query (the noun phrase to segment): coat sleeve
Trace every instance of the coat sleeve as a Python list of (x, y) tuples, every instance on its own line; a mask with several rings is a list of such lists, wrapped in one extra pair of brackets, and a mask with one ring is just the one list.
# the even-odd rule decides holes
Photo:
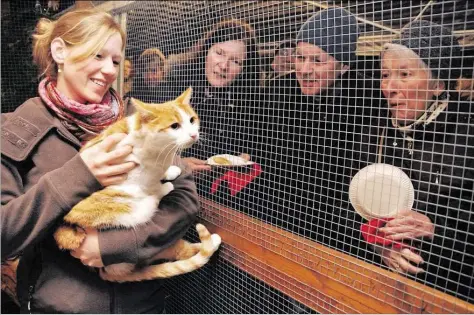
[[(451, 248), (460, 253), (470, 253), (470, 258), (474, 263), (474, 258), (471, 254), (474, 253), (474, 147), (474, 136), (467, 137), (466, 145), (461, 145), (467, 150), (464, 152), (456, 152), (456, 157), (453, 163), (453, 171), (449, 187), (450, 195), (440, 196), (439, 199), (446, 199), (445, 205), (441, 206), (435, 206), (437, 211), (429, 213), (428, 216), (435, 225), (435, 235), (433, 243), (445, 248)], [(466, 139), (462, 136), (458, 136), (458, 139)]]
[(32, 158), (34, 155), (41, 159), (41, 152), (36, 151), (40, 143), (53, 134), (51, 124), (48, 118), (37, 111), (38, 105), (34, 100), (27, 102), (11, 114), (2, 114), (1, 161), (1, 259), (5, 260), (20, 253), (28, 247), (39, 242), (51, 233), (50, 228), (77, 203), (95, 191), (101, 189), (101, 185), (92, 174), (78, 154), (58, 168), (41, 175), (38, 181), (32, 185), (28, 185), (28, 173), (33, 170), (35, 166)]
[(2, 260), (6, 259), (19, 253), (29, 246), (39, 242), (46, 236), (51, 233), (50, 229), (58, 219), (68, 212), (74, 205), (95, 191), (100, 189), (101, 185), (89, 171), (79, 155), (67, 162), (64, 166), (43, 175), (37, 183), (25, 191), (23, 180), (24, 163), (28, 161), (15, 162), (2, 155), (1, 172), (2, 183), (1, 204), (2, 229), (1, 234), (1, 254)]
[(200, 207), (195, 184), (191, 173), (185, 173), (179, 177), (173, 182), (175, 189), (161, 200), (158, 210), (152, 219), (148, 224), (141, 225), (131, 229), (113, 230), (101, 231), (99, 234), (99, 243), (102, 259), (105, 265), (127, 262), (128, 263), (145, 263), (157, 254), (171, 245), (177, 240), (182, 238), (195, 220)]

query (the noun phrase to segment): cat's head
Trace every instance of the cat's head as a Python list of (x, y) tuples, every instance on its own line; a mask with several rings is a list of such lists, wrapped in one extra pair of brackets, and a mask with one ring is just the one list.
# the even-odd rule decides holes
[(190, 87), (176, 99), (165, 103), (160, 104), (146, 103), (136, 99), (131, 100), (137, 110), (135, 125), (135, 130), (140, 130), (140, 132), (150, 140), (163, 143), (171, 143), (181, 148), (188, 148), (199, 139), (199, 118), (191, 106), (190, 101), (192, 94), (192, 88)]

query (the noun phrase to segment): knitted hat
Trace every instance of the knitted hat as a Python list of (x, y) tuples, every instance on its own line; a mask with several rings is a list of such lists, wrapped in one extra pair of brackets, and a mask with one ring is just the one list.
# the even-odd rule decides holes
[(337, 60), (345, 64), (349, 64), (357, 59), (355, 53), (359, 34), (359, 30), (355, 16), (349, 12), (339, 7), (334, 7), (323, 10), (315, 14), (303, 24), (297, 35), (297, 42), (303, 42), (312, 44), (317, 46), (332, 56)]
[(414, 51), (425, 63), (430, 69), (435, 77), (448, 82), (447, 86), (459, 77), (461, 73), (460, 69), (462, 52), (458, 42), (452, 34), (451, 30), (440, 25), (423, 20), (419, 20), (412, 23), (402, 31), (399, 38), (392, 40), (392, 43), (402, 45)]

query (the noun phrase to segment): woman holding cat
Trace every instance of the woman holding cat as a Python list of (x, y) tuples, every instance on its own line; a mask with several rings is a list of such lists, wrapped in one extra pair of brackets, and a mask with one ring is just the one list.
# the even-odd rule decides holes
[(34, 36), (34, 60), (45, 79), (39, 85), (39, 97), (28, 100), (12, 114), (2, 115), (2, 261), (21, 254), (17, 275), (17, 295), (23, 311), (51, 313), (161, 313), (164, 307), (164, 295), (161, 281), (155, 281), (118, 284), (102, 281), (97, 272), (92, 272), (86, 265), (97, 267), (123, 262), (148, 264), (150, 259), (184, 235), (198, 210), (198, 202), (192, 175), (182, 175), (173, 182), (175, 189), (161, 201), (157, 213), (150, 224), (131, 229), (100, 231), (90, 230), (80, 249), (71, 254), (59, 250), (52, 236), (56, 223), (77, 203), (103, 187), (123, 181), (135, 164), (123, 161), (132, 148), (112, 149), (125, 135), (118, 134), (108, 137), (102, 142), (78, 153), (82, 144), (122, 117), (124, 108), (121, 100), (111, 86), (117, 77), (126, 35), (110, 14), (93, 10), (79, 10), (66, 13), (56, 21), (40, 20)]

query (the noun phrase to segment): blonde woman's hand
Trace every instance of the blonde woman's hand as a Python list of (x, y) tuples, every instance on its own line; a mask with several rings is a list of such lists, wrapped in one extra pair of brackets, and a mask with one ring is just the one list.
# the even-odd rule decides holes
[(392, 270), (399, 273), (404, 273), (417, 274), (425, 271), (421, 268), (417, 267), (412, 264), (418, 265), (424, 262), (423, 258), (418, 254), (414, 252), (408, 248), (395, 248), (376, 246), (375, 250), (381, 257), (384, 263)]
[(430, 218), (425, 215), (412, 210), (408, 210), (403, 212), (397, 217), (386, 224), (383, 228), (379, 228), (379, 231), (385, 233), (385, 238), (392, 240), (397, 241), (420, 238), (421, 237), (426, 237), (432, 239), (434, 235), (434, 225), (431, 221)]
[(80, 247), (74, 251), (71, 251), (71, 255), (76, 258), (81, 260), (82, 264), (87, 266), (99, 268), (104, 267), (100, 252), (98, 231), (96, 229), (88, 228), (85, 229), (86, 235)]
[(119, 184), (125, 180), (129, 171), (136, 167), (136, 163), (124, 160), (132, 151), (132, 147), (128, 145), (116, 148), (114, 147), (127, 136), (122, 132), (120, 134), (114, 134), (107, 137), (102, 141), (86, 149), (80, 153), (80, 155), (86, 165), (99, 182), (105, 187), (110, 185)]
[(206, 164), (207, 162), (208, 161), (198, 159), (193, 157), (188, 157), (182, 159), (187, 166), (191, 171), (196, 172), (210, 171), (211, 170), (211, 166)]

